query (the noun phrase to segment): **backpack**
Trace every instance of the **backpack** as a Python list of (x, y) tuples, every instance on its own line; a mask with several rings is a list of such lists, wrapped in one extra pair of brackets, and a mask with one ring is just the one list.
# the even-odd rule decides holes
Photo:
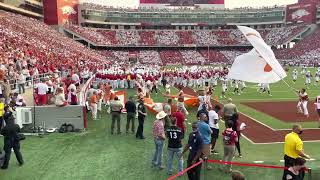
[(62, 133), (70, 132), (74, 132), (74, 126), (72, 124), (68, 124), (64, 123), (64, 125), (63, 123), (59, 129), (59, 132)]

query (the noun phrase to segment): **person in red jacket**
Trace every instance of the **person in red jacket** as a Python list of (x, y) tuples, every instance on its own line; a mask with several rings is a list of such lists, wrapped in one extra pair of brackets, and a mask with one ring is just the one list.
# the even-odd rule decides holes
[[(235, 143), (236, 143), (238, 139), (236, 131), (235, 131), (232, 129), (233, 125), (233, 121), (230, 120), (226, 122), (226, 129), (224, 130), (222, 134), (223, 138), (222, 137), (224, 149), (224, 154), (223, 161), (227, 162), (231, 162), (233, 158), (235, 151), (235, 147), (236, 147)], [(232, 172), (231, 165), (225, 164), (227, 165), (223, 165), (223, 167), (224, 168), (220, 169), (226, 172)]]
[(183, 112), (183, 108), (179, 107), (178, 107), (177, 111), (172, 113), (171, 115), (176, 118), (177, 126), (177, 127), (181, 129), (182, 133), (182, 140), (184, 137), (184, 135), (186, 131), (185, 118), (185, 116)]

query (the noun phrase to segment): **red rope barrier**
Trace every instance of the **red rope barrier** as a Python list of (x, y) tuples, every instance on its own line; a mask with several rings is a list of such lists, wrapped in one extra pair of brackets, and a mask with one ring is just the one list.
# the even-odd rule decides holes
[[(244, 163), (236, 162), (227, 162), (220, 160), (209, 160), (211, 159), (207, 160), (208, 163), (225, 164), (227, 164), (239, 166), (252, 167), (264, 168), (275, 169), (279, 169), (283, 170), (288, 168), (287, 167), (271, 165), (257, 164)], [(189, 167), (175, 175), (168, 178), (167, 180), (173, 180), (179, 176), (183, 174), (196, 166), (197, 166), (203, 162), (205, 162), (202, 160)], [(305, 168), (305, 171), (307, 172), (311, 169)]]
[(173, 176), (170, 177), (166, 180), (173, 180), (179, 176), (182, 175), (191, 169), (197, 166), (203, 162), (203, 160), (200, 160), (200, 161), (187, 168)]
[(277, 169), (281, 169), (283, 170), (288, 168), (281, 166), (268, 165), (258, 164), (243, 163), (237, 162), (227, 162), (220, 160), (209, 160), (206, 162), (210, 163), (225, 164), (235, 165), (239, 166), (254, 167), (266, 168)]

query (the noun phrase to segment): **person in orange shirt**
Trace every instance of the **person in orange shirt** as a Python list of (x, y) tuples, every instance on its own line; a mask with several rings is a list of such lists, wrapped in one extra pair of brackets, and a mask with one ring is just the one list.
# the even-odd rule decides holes
[(92, 119), (95, 120), (96, 120), (97, 116), (97, 105), (98, 101), (97, 92), (95, 91), (94, 90), (93, 94), (90, 99), (90, 106), (92, 115)]

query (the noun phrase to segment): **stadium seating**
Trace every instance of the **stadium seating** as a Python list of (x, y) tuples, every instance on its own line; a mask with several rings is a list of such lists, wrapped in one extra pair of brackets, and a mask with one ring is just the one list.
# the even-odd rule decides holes
[(138, 59), (141, 64), (151, 64), (162, 65), (162, 61), (158, 52), (153, 50), (147, 50), (145, 51), (140, 51), (140, 53), (138, 55)]
[(173, 31), (168, 30), (164, 30), (162, 31), (158, 31), (156, 35), (157, 43), (158, 45), (162, 45), (169, 46), (178, 45), (179, 41), (179, 38), (177, 34)]
[(213, 64), (226, 63), (230, 60), (226, 58), (226, 56), (219, 51), (210, 49), (209, 51), (207, 50), (200, 50), (200, 52), (202, 55), (206, 60), (206, 64)]
[(117, 31), (116, 36), (119, 43), (119, 44), (124, 46), (129, 45), (133, 46), (138, 44), (139, 39), (138, 36), (138, 32), (134, 30), (119, 30), (121, 31)]
[[(73, 32), (98, 45), (138, 46), (183, 46), (188, 45), (209, 46), (224, 46), (245, 45), (249, 45), (248, 42), (239, 30), (235, 29), (200, 30), (142, 30), (110, 30), (91, 28), (82, 27), (71, 25), (65, 25), (66, 29)], [(261, 33), (262, 38), (270, 45), (279, 45), (287, 42), (297, 35), (305, 30), (309, 26), (303, 25), (297, 26), (290, 26), (278, 28), (264, 29), (257, 30)]]
[[(93, 69), (103, 63), (107, 63), (106, 59), (100, 54), (90, 50), (80, 43), (75, 42), (71, 39), (64, 36), (52, 28), (37, 20), (19, 15), (5, 12), (1, 12), (0, 25), (0, 58), (7, 64), (13, 64), (13, 60), (16, 58), (24, 59), (29, 64), (37, 67), (39, 73), (45, 73), (45, 72), (64, 69), (77, 70), (81, 68), (80, 64), (85, 63), (87, 67)], [(94, 37), (96, 36), (92, 35), (90, 36)]]
[(184, 64), (183, 59), (183, 58), (180, 52), (175, 50), (161, 50), (160, 52), (160, 56), (164, 65), (179, 65)]
[(191, 31), (178, 31), (176, 32), (179, 37), (179, 44), (183, 45), (194, 44), (195, 40), (194, 42), (193, 32)]
[(192, 50), (181, 50), (180, 52), (183, 58), (186, 65), (187, 65), (204, 64), (205, 63), (205, 59), (198, 51)]
[(155, 32), (156, 31), (139, 31), (140, 41), (139, 39), (139, 44), (142, 45), (148, 46), (152, 46), (156, 45)]
[(119, 43), (118, 42), (116, 37), (116, 33), (115, 31), (100, 29), (96, 31), (98, 32), (104, 36), (105, 38), (106, 39), (107, 39), (106, 43), (111, 45), (115, 45)]

